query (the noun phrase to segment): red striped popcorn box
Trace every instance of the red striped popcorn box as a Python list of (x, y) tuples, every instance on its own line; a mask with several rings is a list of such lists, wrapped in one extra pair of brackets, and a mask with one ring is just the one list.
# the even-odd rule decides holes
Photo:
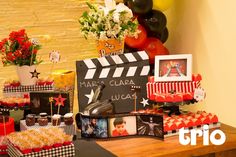
[(147, 88), (147, 94), (148, 98), (150, 98), (152, 94), (157, 93), (169, 93), (171, 91), (175, 91), (181, 93), (194, 93), (194, 90), (199, 87), (200, 87), (200, 81), (202, 80), (197, 77), (192, 81), (188, 81), (170, 82), (154, 82), (154, 81), (153, 77), (149, 77), (149, 82), (146, 84)]

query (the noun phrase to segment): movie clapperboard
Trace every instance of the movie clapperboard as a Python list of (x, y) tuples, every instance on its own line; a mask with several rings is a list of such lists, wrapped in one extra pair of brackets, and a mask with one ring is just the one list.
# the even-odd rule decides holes
[[(93, 59), (88, 59), (76, 62), (78, 90), (79, 108), (82, 113), (85, 108), (91, 101), (98, 84), (105, 83), (105, 87), (102, 92), (101, 100), (110, 99), (114, 104), (116, 114), (117, 113), (125, 113), (134, 111), (135, 106), (137, 110), (145, 107), (148, 103), (146, 92), (146, 86), (150, 69), (149, 62), (149, 57), (145, 51), (140, 51), (138, 52), (121, 54), (119, 55), (109, 56)], [(136, 92), (136, 97), (133, 91), (131, 91), (131, 86), (140, 86), (141, 90), (138, 92)], [(136, 98), (136, 101), (133, 100)]]

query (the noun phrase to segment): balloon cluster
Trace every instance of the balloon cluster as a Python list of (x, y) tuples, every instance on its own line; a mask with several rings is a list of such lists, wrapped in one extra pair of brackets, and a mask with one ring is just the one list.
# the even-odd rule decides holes
[(129, 37), (129, 36), (125, 38), (125, 51), (127, 52), (139, 50), (144, 50), (148, 53), (150, 60), (150, 64), (154, 64), (154, 60), (156, 55), (168, 55), (169, 53), (168, 49), (163, 45), (166, 41), (168, 39), (168, 35), (169, 35), (167, 27), (166, 28), (167, 21), (166, 16), (161, 12), (167, 10), (171, 5), (173, 1), (174, 0), (124, 0), (125, 5), (127, 5), (132, 11), (137, 18), (139, 22), (139, 24), (138, 28), (139, 32), (138, 37)]

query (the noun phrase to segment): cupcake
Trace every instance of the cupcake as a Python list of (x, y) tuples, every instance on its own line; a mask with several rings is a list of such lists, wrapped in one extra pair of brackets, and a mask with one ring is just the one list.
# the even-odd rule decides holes
[(40, 113), (39, 116), (42, 117), (47, 117), (47, 113)]
[(72, 125), (74, 120), (73, 119), (73, 113), (68, 113), (64, 115), (64, 121), (65, 125)]
[(36, 122), (35, 117), (33, 114), (30, 114), (26, 116), (26, 124), (27, 126), (31, 126), (35, 125), (35, 120)]
[(61, 121), (61, 115), (57, 114), (54, 114), (52, 117), (52, 124), (53, 126), (57, 126), (60, 125)]
[(48, 125), (48, 121), (47, 117), (39, 117), (38, 120), (37, 120), (40, 126), (47, 126)]

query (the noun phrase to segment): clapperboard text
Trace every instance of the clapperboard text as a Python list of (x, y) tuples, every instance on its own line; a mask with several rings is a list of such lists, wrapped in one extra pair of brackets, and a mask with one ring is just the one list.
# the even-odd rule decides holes
[[(115, 80), (111, 80), (109, 81), (109, 85), (112, 87), (126, 86), (130, 86), (129, 87), (136, 84), (134, 82), (131, 78), (131, 80), (127, 79), (124, 80), (118, 80), (120, 81)], [(123, 100), (130, 99), (134, 99), (136, 95), (134, 94), (122, 94), (118, 93), (120, 94), (111, 95), (111, 98), (109, 98), (113, 101), (117, 101), (121, 99)], [(83, 87), (87, 88), (91, 88), (95, 87), (99, 84), (105, 84), (104, 81), (85, 81), (83, 82), (79, 82), (80, 87), (83, 88)]]

